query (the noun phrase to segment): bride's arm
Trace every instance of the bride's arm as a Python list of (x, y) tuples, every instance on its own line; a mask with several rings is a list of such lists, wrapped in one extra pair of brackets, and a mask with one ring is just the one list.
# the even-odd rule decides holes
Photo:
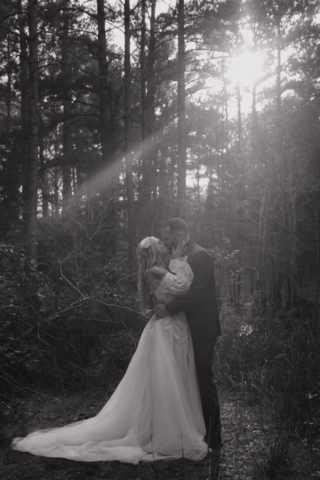
[(149, 290), (151, 293), (155, 293), (160, 284), (165, 276), (168, 272), (167, 270), (163, 268), (158, 266), (153, 266), (149, 271), (147, 275), (147, 282)]
[(166, 276), (165, 282), (162, 290), (166, 293), (170, 293), (174, 295), (181, 295), (186, 293), (189, 289), (193, 279), (193, 275), (192, 271), (190, 267), (184, 258), (177, 258), (170, 261), (169, 267), (169, 271)]
[[(166, 272), (164, 283), (162, 289), (163, 293), (169, 293), (177, 296), (176, 298), (183, 296), (189, 289), (193, 279), (193, 273), (190, 267), (184, 259), (180, 258), (171, 260), (169, 267), (170, 272)], [(167, 316), (168, 312), (164, 304), (154, 305), (153, 309), (156, 314), (157, 321), (158, 320)]]

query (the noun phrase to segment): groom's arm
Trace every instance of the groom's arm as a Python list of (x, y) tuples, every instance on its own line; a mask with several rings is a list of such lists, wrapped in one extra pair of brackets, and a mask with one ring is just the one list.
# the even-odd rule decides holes
[(192, 267), (194, 278), (190, 288), (186, 294), (182, 295), (178, 295), (171, 301), (166, 304), (166, 308), (169, 314), (173, 315), (195, 304), (201, 297), (204, 289), (213, 273), (213, 263), (209, 254), (205, 251), (200, 251), (195, 254), (192, 260)]

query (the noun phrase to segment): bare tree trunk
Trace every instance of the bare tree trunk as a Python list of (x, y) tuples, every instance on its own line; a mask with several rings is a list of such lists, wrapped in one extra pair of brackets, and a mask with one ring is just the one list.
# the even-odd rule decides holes
[[(28, 106), (29, 102), (28, 98), (29, 94), (29, 74), (28, 51), (28, 46), (27, 37), (25, 31), (26, 16), (22, 12), (19, 16), (19, 22), (20, 34), (19, 38), (20, 44), (20, 72), (21, 94), (21, 124), (20, 147), (21, 178), (22, 187), (22, 200), (23, 208), (22, 210), (24, 226), (24, 234), (26, 234), (27, 208), (27, 193), (28, 187), (27, 182), (28, 170), (28, 160), (29, 156), (28, 152), (29, 148), (28, 128), (29, 124), (29, 113)], [(18, 8), (21, 13), (22, 11), (22, 0), (18, 0)]]
[(258, 309), (260, 308), (265, 309), (266, 305), (265, 277), (266, 272), (265, 263), (265, 252), (266, 218), (266, 213), (267, 191), (268, 185), (266, 185), (262, 197), (259, 215), (258, 239), (257, 258), (258, 272), (258, 276), (256, 284), (256, 289), (258, 296), (256, 299)]
[(125, 24), (125, 77), (124, 81), (125, 93), (125, 116), (124, 120), (125, 132), (125, 157), (126, 179), (126, 186), (128, 225), (128, 252), (129, 272), (131, 273), (133, 270), (135, 256), (136, 241), (135, 237), (134, 198), (134, 191), (132, 165), (131, 136), (131, 73), (130, 50), (130, 39), (131, 35), (130, 22), (130, 0), (125, 0), (124, 22)]
[(145, 52), (146, 44), (146, 23), (145, 19), (146, 13), (146, 0), (142, 0), (141, 5), (141, 35), (140, 58), (140, 80), (141, 102), (141, 128), (142, 150), (142, 160), (144, 160), (144, 156), (143, 152), (144, 144), (146, 137), (146, 117), (145, 113), (146, 101), (146, 79), (145, 81), (146, 73), (146, 56)]
[(55, 166), (54, 169), (54, 202), (53, 206), (55, 218), (57, 221), (59, 214), (59, 171), (57, 166)]
[(139, 209), (140, 221), (142, 228), (142, 233), (144, 236), (144, 229), (147, 228), (147, 223), (148, 211), (150, 207), (151, 199), (150, 171), (150, 149), (148, 148), (147, 129), (147, 109), (146, 80), (147, 76), (146, 53), (146, 0), (142, 0), (141, 5), (141, 35), (140, 58), (140, 81), (141, 103), (141, 178), (139, 184)]
[[(221, 148), (222, 166), (220, 175), (221, 179), (219, 177), (219, 188), (221, 189), (224, 184), (226, 177), (226, 168), (225, 161), (228, 154), (229, 147), (228, 134), (228, 99), (227, 82), (225, 77), (223, 77), (223, 87), (222, 94), (223, 98), (222, 103), (221, 135), (222, 141)], [(225, 60), (223, 56), (223, 69), (225, 72)]]
[(239, 204), (238, 227), (239, 253), (238, 255), (239, 269), (238, 273), (236, 295), (235, 298), (238, 304), (240, 300), (242, 278), (241, 271), (242, 255), (241, 257), (242, 249), (242, 203), (243, 187), (244, 159), (242, 155), (242, 129), (241, 94), (241, 89), (239, 81), (237, 84), (237, 94), (238, 126), (238, 157), (239, 164), (241, 161), (241, 173), (239, 195)]
[(159, 166), (159, 190), (157, 206), (157, 217), (158, 223), (162, 223), (165, 219), (166, 213), (166, 204), (168, 201), (169, 191), (168, 184), (167, 167), (168, 149), (168, 145), (164, 141), (160, 147)]
[(254, 82), (252, 89), (252, 100), (251, 121), (251, 146), (254, 157), (257, 151), (257, 143), (258, 123), (258, 118), (256, 108), (256, 83)]
[(281, 30), (280, 26), (281, 20), (279, 16), (277, 27), (277, 78), (276, 82), (277, 102), (277, 114), (279, 126), (280, 126), (281, 116), (281, 107), (282, 109), (281, 100)]
[(242, 149), (242, 121), (241, 102), (241, 89), (239, 81), (237, 84), (237, 111), (238, 119), (237, 123), (238, 133), (238, 153), (240, 156)]
[(69, 6), (69, 0), (64, 0), (63, 24), (62, 47), (62, 60), (63, 96), (63, 156), (62, 173), (63, 183), (62, 196), (63, 200), (62, 204), (64, 212), (67, 208), (71, 198), (71, 177), (70, 158), (72, 150), (71, 125), (71, 105), (72, 103), (69, 84), (70, 80), (70, 58), (69, 33), (70, 14), (67, 10)]
[[(156, 201), (155, 188), (155, 178), (154, 174), (157, 168), (155, 164), (156, 160), (155, 141), (155, 94), (156, 90), (154, 66), (155, 62), (155, 14), (156, 0), (151, 0), (150, 29), (148, 48), (148, 55), (145, 59), (145, 45), (146, 41), (145, 34), (145, 18), (142, 19), (141, 65), (141, 84), (142, 116), (141, 122), (142, 142), (141, 155), (142, 161), (141, 170), (142, 176), (140, 184), (139, 207), (140, 214), (143, 216), (143, 224), (150, 230), (149, 223), (152, 221), (154, 208)], [(145, 14), (145, 2), (143, 1), (142, 10)]]
[(292, 170), (292, 160), (290, 157), (289, 162), (289, 192), (291, 207), (291, 216), (292, 220), (291, 233), (291, 246), (290, 244), (291, 259), (290, 263), (291, 271), (290, 276), (292, 284), (292, 300), (295, 304), (301, 297), (300, 285), (298, 277), (298, 267), (297, 263), (298, 255), (298, 240), (297, 227), (298, 223), (297, 219), (296, 200), (295, 190), (296, 186), (293, 179)]
[(44, 219), (48, 218), (48, 212), (49, 214), (48, 205), (48, 197), (49, 199), (48, 190), (47, 173), (45, 168), (44, 159), (44, 138), (43, 125), (41, 115), (39, 115), (39, 125), (40, 123), (39, 132), (39, 153), (40, 173), (40, 181), (42, 193), (42, 214)]
[(150, 143), (150, 149), (149, 174), (151, 190), (151, 200), (148, 214), (150, 222), (153, 222), (154, 210), (156, 208), (158, 197), (157, 184), (158, 186), (158, 161), (156, 147), (156, 132), (155, 105), (156, 87), (155, 68), (154, 70), (155, 62), (156, 46), (155, 27), (155, 16), (156, 0), (152, 0), (151, 5), (150, 28), (149, 51), (148, 55), (147, 86), (147, 123), (149, 126), (147, 133)]
[[(147, 70), (147, 85), (146, 108), (146, 118), (147, 128), (146, 132), (152, 143), (153, 144), (154, 140), (155, 114), (155, 94), (156, 92), (155, 75), (154, 67), (155, 63), (155, 48), (156, 44), (155, 29), (155, 16), (156, 0), (151, 0), (150, 30), (150, 34), (148, 47)], [(152, 144), (151, 149), (154, 154)]]
[[(100, 120), (100, 138), (102, 153), (102, 159), (100, 168), (107, 169), (108, 163), (111, 167), (110, 129), (110, 112), (108, 106), (108, 74), (107, 51), (106, 33), (105, 24), (106, 18), (104, 7), (104, 0), (97, 0), (98, 41), (99, 78), (100, 87), (99, 96)], [(108, 209), (107, 226), (109, 234), (109, 242), (113, 252), (115, 253), (115, 245), (116, 223), (114, 195), (115, 174), (113, 173), (112, 169), (109, 169), (105, 187), (108, 193)]]
[(10, 33), (8, 33), (7, 38), (8, 43), (7, 54), (7, 78), (8, 76), (7, 83), (7, 96), (6, 100), (7, 114), (7, 134), (9, 135), (11, 131), (11, 90), (12, 86), (11, 63), (11, 52), (10, 37)]
[(38, 49), (37, 26), (37, 0), (28, 0), (29, 37), (29, 155), (28, 170), (29, 172), (27, 185), (26, 212), (26, 235), (27, 253), (35, 262), (37, 255), (37, 235), (36, 231), (37, 221), (37, 197), (38, 175)]
[(179, 215), (185, 216), (186, 198), (186, 127), (185, 104), (185, 45), (184, 22), (184, 0), (179, 0), (178, 7), (178, 211)]
[[(2, 164), (1, 174), (1, 184), (3, 191), (2, 199), (3, 205), (3, 233), (9, 233), (10, 227), (14, 224), (19, 221), (19, 200), (20, 194), (19, 190), (20, 186), (20, 180), (19, 176), (20, 170), (19, 161), (20, 163), (18, 142), (13, 142), (8, 161)], [(13, 96), (12, 91), (12, 56), (14, 53), (11, 48), (12, 44), (12, 36), (9, 31), (6, 38), (7, 42), (6, 57), (6, 71), (7, 75), (6, 96), (5, 100), (6, 108), (6, 133), (10, 139), (12, 132), (12, 100)]]
[(102, 159), (101, 166), (105, 166), (108, 160), (108, 119), (109, 121), (108, 106), (107, 77), (108, 76), (107, 55), (106, 38), (105, 21), (104, 0), (97, 0), (97, 9), (98, 31), (98, 44), (99, 76), (100, 90), (99, 94), (100, 122), (100, 136), (102, 151)]

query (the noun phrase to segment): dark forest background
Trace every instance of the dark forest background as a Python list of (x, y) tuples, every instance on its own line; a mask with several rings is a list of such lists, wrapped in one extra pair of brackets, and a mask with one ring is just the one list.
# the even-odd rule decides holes
[[(113, 390), (130, 359), (146, 320), (138, 312), (135, 248), (142, 238), (149, 235), (160, 236), (162, 222), (172, 216), (181, 216), (189, 223), (191, 236), (210, 251), (215, 262), (217, 286), (223, 329), (216, 356), (217, 379), (233, 388), (245, 389), (253, 402), (269, 401), (275, 417), (288, 432), (313, 437), (319, 433), (319, 378), (320, 204), (320, 8), (318, 0), (209, 0), (178, 1), (157, 15), (157, 0), (115, 2), (66, 0), (2, 0), (0, 7), (0, 326), (1, 400), (4, 405), (15, 395), (27, 395), (40, 389), (56, 389), (65, 396), (99, 383)], [(230, 61), (245, 51), (264, 55), (263, 73), (248, 86), (228, 74)], [(123, 45), (116, 43), (114, 32), (123, 32)]]

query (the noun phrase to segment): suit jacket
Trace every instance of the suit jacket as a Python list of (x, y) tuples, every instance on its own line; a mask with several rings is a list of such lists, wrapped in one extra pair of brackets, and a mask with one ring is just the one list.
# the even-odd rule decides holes
[(192, 239), (188, 241), (185, 254), (188, 258), (188, 262), (194, 274), (194, 278), (191, 286), (188, 292), (183, 295), (178, 295), (171, 301), (165, 305), (170, 315), (174, 315), (180, 311), (184, 311), (190, 328), (193, 339), (204, 339), (221, 335), (221, 330), (217, 306), (214, 268), (212, 259), (208, 252), (203, 248), (196, 244)]

